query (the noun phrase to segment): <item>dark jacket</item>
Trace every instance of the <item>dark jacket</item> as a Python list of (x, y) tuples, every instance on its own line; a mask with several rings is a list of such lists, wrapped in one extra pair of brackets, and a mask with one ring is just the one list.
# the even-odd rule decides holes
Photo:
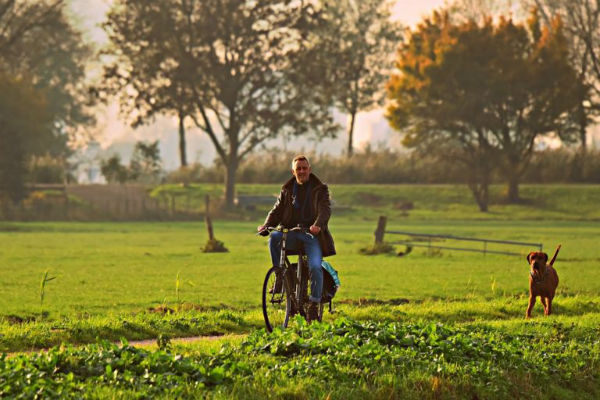
[[(322, 183), (312, 172), (309, 177), (309, 181), (311, 186), (311, 201), (312, 213), (315, 217), (314, 225), (321, 228), (318, 238), (322, 249), (323, 257), (334, 255), (336, 254), (333, 238), (328, 228), (328, 223), (331, 213), (329, 191), (327, 185)], [(293, 177), (283, 185), (280, 193), (273, 207), (269, 213), (264, 223), (265, 226), (276, 226), (280, 224), (285, 227), (291, 228), (293, 219), (293, 185), (296, 177)]]

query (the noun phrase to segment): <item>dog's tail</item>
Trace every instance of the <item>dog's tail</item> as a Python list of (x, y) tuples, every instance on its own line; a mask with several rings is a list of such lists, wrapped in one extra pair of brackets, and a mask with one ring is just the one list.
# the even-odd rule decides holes
[(559, 244), (557, 247), (555, 252), (549, 264), (551, 266), (553, 266), (554, 263), (558, 254), (560, 249), (561, 249), (561, 245)]

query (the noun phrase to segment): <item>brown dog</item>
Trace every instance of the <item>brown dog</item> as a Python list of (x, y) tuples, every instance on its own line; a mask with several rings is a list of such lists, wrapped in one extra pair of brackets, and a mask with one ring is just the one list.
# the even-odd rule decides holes
[(558, 276), (556, 270), (552, 267), (561, 246), (559, 245), (556, 250), (554, 255), (550, 263), (548, 263), (548, 254), (541, 252), (532, 252), (528, 254), (527, 259), (530, 266), (529, 287), (530, 291), (529, 302), (526, 312), (526, 318), (530, 318), (537, 296), (539, 296), (544, 309), (544, 315), (550, 315), (552, 311), (552, 301), (559, 282)]

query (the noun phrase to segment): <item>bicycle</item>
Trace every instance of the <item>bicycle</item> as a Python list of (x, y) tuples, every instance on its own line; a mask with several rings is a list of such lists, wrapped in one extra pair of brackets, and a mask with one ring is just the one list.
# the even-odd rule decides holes
[[(287, 327), (290, 317), (299, 314), (306, 319), (308, 311), (309, 300), (308, 293), (308, 261), (302, 245), (296, 250), (286, 249), (287, 233), (294, 231), (301, 231), (313, 236), (304, 229), (299, 227), (289, 229), (283, 228), (266, 227), (259, 235), (266, 236), (275, 231), (282, 231), (282, 237), (279, 267), (274, 266), (269, 269), (264, 279), (262, 294), (262, 302), (263, 314), (267, 330), (271, 333), (275, 327), (279, 326), (283, 328)], [(320, 303), (318, 310), (318, 322), (322, 321), (324, 303)], [(291, 263), (287, 256), (298, 255), (298, 263)]]

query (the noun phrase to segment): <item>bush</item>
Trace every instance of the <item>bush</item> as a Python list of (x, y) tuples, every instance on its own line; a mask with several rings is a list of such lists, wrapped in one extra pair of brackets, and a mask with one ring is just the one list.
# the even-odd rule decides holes
[(209, 239), (202, 250), (205, 253), (224, 252), (228, 252), (228, 249), (225, 247), (223, 242), (216, 239)]
[[(344, 156), (334, 157), (326, 155), (308, 154), (314, 173), (327, 183), (343, 184), (362, 183), (385, 184), (414, 183), (434, 184), (441, 183), (466, 183), (462, 166), (454, 162), (439, 160), (427, 155), (420, 155), (415, 152), (402, 152), (389, 149), (374, 150), (368, 149), (349, 158)], [(576, 149), (562, 148), (560, 149), (539, 151), (535, 153), (523, 177), (522, 183), (556, 183), (577, 182), (600, 183), (600, 151), (593, 150), (582, 156)], [(275, 150), (250, 155), (242, 164), (237, 172), (237, 183), (282, 183), (291, 177), (290, 163), (295, 153)], [(180, 183), (186, 185), (193, 183), (222, 183), (225, 175), (225, 168), (218, 158), (212, 166), (196, 164), (171, 172), (165, 180), (169, 183)], [(504, 183), (505, 179), (496, 173), (492, 183)]]
[(380, 243), (376, 243), (372, 245), (362, 248), (359, 251), (360, 254), (366, 255), (389, 254), (395, 252), (394, 246), (385, 242)]
[(29, 166), (29, 181), (33, 183), (51, 184), (54, 183), (63, 183), (65, 179), (65, 169), (63, 161), (48, 155), (37, 157), (32, 157)]

